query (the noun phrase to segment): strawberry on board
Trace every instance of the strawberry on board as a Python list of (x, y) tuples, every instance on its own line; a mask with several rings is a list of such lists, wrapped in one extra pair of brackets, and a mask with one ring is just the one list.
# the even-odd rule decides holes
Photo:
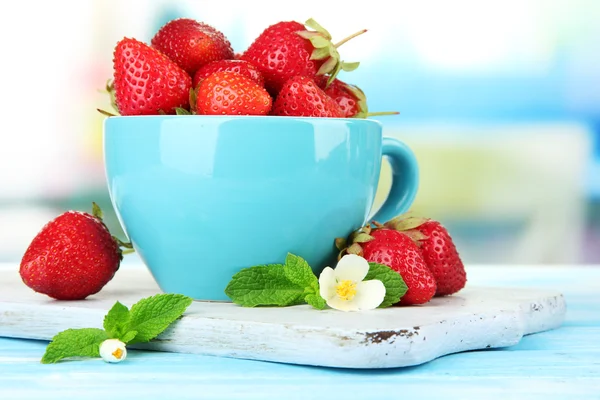
[(114, 71), (113, 93), (116, 106), (121, 115), (154, 115), (162, 113), (173, 114), (176, 108), (187, 108), (189, 104), (189, 96), (191, 85), (191, 78), (188, 74), (162, 53), (137, 40), (130, 38), (123, 38), (116, 46), (113, 59)]
[(33, 290), (59, 300), (80, 300), (98, 292), (112, 279), (119, 267), (123, 253), (120, 246), (131, 249), (131, 244), (122, 242), (112, 236), (102, 221), (100, 208), (95, 203), (93, 215), (84, 212), (70, 211), (63, 213), (45, 225), (35, 237), (27, 249), (21, 261), (19, 273), (24, 283)]
[(336, 102), (317, 86), (312, 78), (301, 76), (295, 76), (284, 83), (273, 105), (272, 115), (285, 116), (329, 117), (339, 118), (344, 116), (342, 111)]
[(196, 91), (196, 113), (200, 115), (267, 115), (271, 109), (272, 103), (272, 99), (269, 94), (264, 88), (248, 77), (233, 72), (223, 71), (211, 74), (200, 82)]
[[(266, 28), (245, 51), (240, 58), (253, 64), (258, 68), (265, 78), (265, 85), (268, 91), (275, 96), (286, 81), (295, 76), (305, 76), (313, 79), (318, 75), (329, 74), (331, 82), (340, 70), (351, 71), (359, 67), (357, 62), (351, 63), (343, 62), (337, 49), (348, 40), (367, 31), (362, 30), (335, 44), (331, 42), (332, 37), (329, 32), (311, 18), (304, 25), (295, 21), (287, 21), (279, 22)], [(306, 27), (313, 29), (308, 31)]]
[(219, 60), (207, 64), (198, 69), (194, 75), (192, 85), (196, 89), (199, 82), (203, 79), (216, 72), (223, 72), (221, 71), (233, 72), (247, 77), (256, 82), (260, 86), (264, 86), (264, 79), (256, 67), (246, 61), (240, 60)]
[(426, 264), (435, 277), (437, 284), (436, 296), (443, 296), (453, 294), (465, 287), (467, 279), (465, 268), (454, 243), (446, 228), (440, 222), (430, 219), (413, 217), (399, 216), (383, 224), (387, 227), (396, 230), (400, 232), (404, 232), (416, 239)]
[(216, 60), (228, 59), (232, 59), (234, 55), (231, 45), (223, 33), (213, 27), (202, 22), (187, 18), (179, 18), (168, 22), (162, 27), (159, 30), (151, 40), (151, 45), (166, 55), (176, 63), (191, 76), (202, 66)]
[(383, 227), (372, 229), (368, 225), (353, 233), (350, 237), (350, 246), (346, 247), (346, 239), (336, 239), (336, 246), (341, 249), (340, 256), (345, 253), (356, 254), (363, 257), (368, 261), (386, 265), (401, 275), (408, 288), (398, 305), (411, 305), (424, 304), (431, 300), (436, 292), (436, 282), (433, 275), (429, 270), (418, 246), (410, 236), (393, 229)]

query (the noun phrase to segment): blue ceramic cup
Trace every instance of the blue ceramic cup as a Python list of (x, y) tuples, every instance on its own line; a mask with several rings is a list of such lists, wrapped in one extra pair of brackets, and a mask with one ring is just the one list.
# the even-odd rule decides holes
[(289, 252), (305, 258), (317, 275), (325, 266), (334, 264), (337, 252), (334, 246), (334, 239), (348, 234), (366, 223), (375, 197), (383, 155), (389, 159), (393, 174), (392, 186), (386, 201), (372, 219), (383, 221), (408, 210), (416, 194), (418, 183), (418, 169), (414, 155), (406, 145), (394, 139), (382, 137), (382, 126), (378, 121), (359, 119), (229, 116), (136, 116), (106, 118), (104, 125), (104, 154), (109, 193), (121, 225), (163, 292), (184, 294), (199, 300), (228, 300), (223, 291), (233, 275), (243, 268), (261, 264), (282, 263)]

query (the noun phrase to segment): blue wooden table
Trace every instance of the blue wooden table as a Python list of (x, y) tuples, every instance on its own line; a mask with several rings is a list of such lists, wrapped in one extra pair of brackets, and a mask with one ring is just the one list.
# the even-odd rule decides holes
[(468, 269), (470, 285), (512, 286), (557, 289), (565, 294), (568, 309), (565, 323), (561, 328), (525, 337), (519, 344), (509, 348), (477, 351), (449, 355), (420, 366), (389, 370), (351, 370), (310, 367), (185, 354), (131, 351), (126, 361), (120, 364), (108, 364), (98, 359), (43, 365), (39, 363), (47, 342), (0, 338), (0, 400), (35, 399), (216, 399), (425, 399), (600, 399), (600, 266), (577, 267), (573, 266), (528, 267), (524, 266), (473, 266)]

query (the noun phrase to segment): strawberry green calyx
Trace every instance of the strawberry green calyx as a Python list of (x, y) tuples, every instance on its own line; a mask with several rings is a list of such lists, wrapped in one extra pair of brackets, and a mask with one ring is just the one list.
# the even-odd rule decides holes
[[(113, 239), (119, 247), (119, 251), (121, 258), (125, 254), (129, 254), (134, 252), (133, 246), (131, 242), (126, 242), (122, 241), (115, 236), (111, 235)], [(108, 228), (103, 220), (104, 215), (102, 210), (98, 204), (92, 201), (92, 215), (103, 224), (108, 231)]]
[(108, 93), (110, 97), (111, 105), (116, 112), (119, 113), (119, 110), (116, 101), (115, 93), (114, 82), (112, 79), (108, 79), (105, 88), (106, 92)]
[(313, 19), (311, 18), (304, 23), (307, 27), (313, 29), (313, 31), (307, 30), (297, 32), (298, 35), (310, 41), (314, 48), (310, 58), (312, 60), (325, 60), (317, 72), (317, 75), (330, 75), (327, 82), (326, 87), (333, 81), (341, 70), (348, 72), (355, 70), (359, 66), (359, 62), (348, 62), (342, 61), (338, 51), (338, 47), (355, 37), (364, 33), (368, 30), (364, 29), (351, 35), (335, 44), (331, 41), (332, 38), (330, 33)]
[(371, 232), (380, 229), (392, 229), (401, 232), (410, 238), (414, 242), (419, 246), (421, 241), (428, 239), (428, 237), (417, 229), (422, 225), (430, 220), (429, 218), (415, 217), (404, 214), (396, 217), (382, 224), (376, 221), (372, 221), (366, 225), (354, 231), (346, 238), (336, 238), (334, 242), (336, 247), (339, 251), (338, 256), (338, 260), (347, 254), (355, 254), (363, 257), (362, 243), (363, 244), (375, 239)]
[(367, 101), (365, 93), (357, 86), (346, 83), (348, 90), (356, 97), (357, 101), (358, 111), (354, 118), (366, 118), (374, 116), (394, 115), (398, 115), (400, 112), (379, 112), (369, 113), (368, 108)]
[(109, 117), (114, 117), (118, 115), (116, 114), (114, 114), (101, 109), (97, 108), (97, 111), (103, 115)]
[(104, 91), (100, 90), (98, 91), (107, 93), (110, 97), (111, 105), (114, 110), (114, 112), (105, 111), (105, 110), (97, 108), (97, 111), (103, 115), (108, 117), (112, 117), (120, 115), (116, 102), (115, 94), (114, 83), (112, 79), (108, 79), (105, 86)]
[(405, 231), (417, 228), (422, 225), (426, 222), (430, 220), (429, 218), (416, 217), (400, 215), (392, 219), (384, 224), (385, 227), (391, 228), (400, 231)]
[(337, 260), (340, 260), (344, 255), (349, 254), (353, 254), (363, 256), (363, 251), (361, 245), (363, 243), (365, 243), (374, 239), (370, 234), (372, 229), (369, 223), (367, 225), (356, 230), (349, 235), (348, 239), (339, 237), (335, 239), (335, 246), (339, 251)]

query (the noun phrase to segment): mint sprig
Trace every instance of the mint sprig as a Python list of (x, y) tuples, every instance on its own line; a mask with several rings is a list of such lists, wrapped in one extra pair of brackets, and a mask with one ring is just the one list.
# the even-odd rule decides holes
[(103, 329), (94, 328), (68, 329), (55, 335), (47, 347), (41, 362), (45, 364), (54, 363), (66, 358), (77, 357), (100, 357), (99, 350), (101, 343), (108, 339), (117, 339), (126, 344), (147, 342), (155, 338), (180, 317), (193, 301), (190, 297), (177, 294), (160, 294), (139, 300), (129, 309), (124, 305), (117, 301), (104, 317), (103, 324)]
[(42, 358), (41, 362), (45, 364), (54, 363), (64, 358), (73, 357), (99, 357), (99, 347), (102, 342), (108, 338), (104, 330), (96, 328), (84, 328), (82, 329), (68, 329), (59, 333), (53, 337), (52, 341), (47, 347), (45, 353)]
[(283, 264), (272, 264), (256, 266), (244, 269), (234, 275), (225, 290), (226, 295), (235, 303), (246, 307), (267, 306), (288, 306), (302, 304), (303, 302), (304, 287), (289, 280), (286, 276)]
[[(256, 266), (243, 269), (234, 275), (225, 290), (225, 294), (235, 303), (244, 307), (273, 306), (283, 307), (304, 304), (308, 304), (319, 310), (326, 308), (326, 301), (320, 295), (319, 282), (306, 260), (296, 255), (288, 253), (284, 264), (273, 264)], [(384, 284), (386, 291), (385, 297), (379, 308), (389, 307), (398, 302), (407, 291), (407, 287), (400, 274), (383, 264), (369, 263), (369, 271), (365, 280), (378, 279)]]
[(225, 290), (225, 294), (236, 304), (246, 307), (269, 306), (277, 306), (282, 307), (303, 304), (307, 303), (318, 309), (324, 309), (325, 301), (319, 294), (319, 287), (318, 280), (305, 260), (298, 256), (288, 253), (284, 264), (273, 264), (256, 266), (244, 269), (234, 275)]
[(131, 307), (129, 323), (127, 325), (127, 330), (138, 332), (129, 343), (147, 342), (153, 339), (161, 333), (170, 325), (181, 316), (186, 309), (192, 302), (192, 298), (178, 294), (163, 295), (159, 294), (148, 298), (142, 299)]

